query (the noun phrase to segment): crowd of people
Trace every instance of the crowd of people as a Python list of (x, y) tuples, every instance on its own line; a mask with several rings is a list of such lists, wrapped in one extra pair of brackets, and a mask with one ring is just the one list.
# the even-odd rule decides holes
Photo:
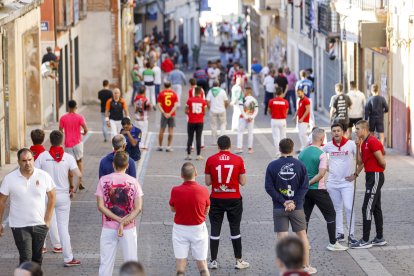
[[(386, 164), (384, 157), (383, 118), (388, 109), (385, 99), (378, 95), (378, 85), (372, 85), (373, 96), (366, 102), (363, 93), (358, 91), (354, 82), (350, 82), (350, 92), (345, 94), (342, 84), (337, 84), (330, 104), (332, 141), (327, 142), (324, 129), (315, 126), (314, 109), (315, 91), (311, 69), (300, 71), (300, 80), (286, 67), (275, 68), (271, 62), (264, 67), (254, 58), (249, 79), (242, 65), (225, 44), (220, 45), (221, 59), (209, 61), (203, 69), (196, 59), (194, 74), (188, 80), (181, 68), (189, 69), (188, 46), (183, 45), (178, 50), (174, 42), (160, 42), (154, 37), (147, 37), (136, 45), (135, 64), (131, 73), (133, 91), (130, 104), (123, 98), (120, 89), (111, 87), (105, 79), (98, 94), (104, 142), (111, 138), (113, 150), (101, 159), (99, 166), (99, 181), (96, 192), (98, 210), (102, 213), (102, 229), (100, 239), (100, 258), (99, 275), (112, 275), (118, 246), (122, 247), (124, 262), (133, 261), (128, 271), (141, 271), (136, 274), (121, 273), (121, 275), (144, 275), (142, 267), (137, 262), (137, 244), (136, 217), (141, 213), (143, 192), (137, 178), (137, 164), (141, 157), (141, 151), (148, 149), (149, 116), (156, 111), (160, 113), (158, 144), (157, 151), (172, 152), (174, 131), (177, 111), (187, 114), (187, 142), (185, 162), (181, 169), (182, 184), (172, 189), (169, 204), (175, 214), (172, 232), (172, 242), (176, 263), (176, 275), (184, 275), (190, 248), (201, 275), (209, 275), (209, 269), (219, 269), (218, 251), (222, 224), (226, 213), (229, 223), (236, 269), (246, 269), (251, 265), (243, 259), (240, 226), (243, 208), (240, 186), (246, 186), (246, 169), (241, 155), (244, 151), (243, 137), (246, 128), (248, 133), (247, 153), (254, 153), (254, 122), (260, 108), (258, 98), (263, 96), (263, 113), (270, 116), (269, 124), (272, 131), (275, 159), (266, 168), (265, 189), (273, 201), (274, 231), (277, 235), (277, 263), (281, 271), (295, 271), (304, 275), (317, 273), (309, 261), (308, 223), (315, 205), (320, 209), (326, 221), (329, 240), (327, 249), (333, 251), (345, 251), (349, 247), (341, 244), (346, 238), (343, 223), (343, 209), (344, 205), (348, 230), (348, 244), (352, 249), (386, 245), (382, 229), (381, 192)], [(0, 221), (2, 221), (7, 198), (11, 199), (9, 221), (20, 257), (20, 266), (31, 260), (41, 266), (44, 253), (48, 251), (45, 240), (48, 232), (55, 253), (62, 253), (65, 267), (81, 265), (72, 252), (69, 225), (71, 201), (79, 190), (83, 189), (83, 149), (82, 136), (89, 134), (85, 118), (77, 112), (77, 103), (72, 100), (67, 103), (69, 112), (60, 118), (59, 129), (51, 132), (49, 136), (51, 147), (47, 151), (43, 145), (45, 134), (40, 128), (31, 132), (33, 147), (18, 150), (19, 168), (6, 176), (0, 188)], [(197, 170), (190, 161), (195, 147), (197, 161), (203, 160), (204, 137), (203, 133), (205, 115), (209, 116), (213, 144), (218, 147), (219, 152), (209, 157), (205, 164), (205, 186), (211, 186), (211, 191), (196, 182)], [(364, 168), (366, 173), (366, 192), (363, 205), (363, 237), (359, 240), (354, 237), (355, 218), (353, 211), (355, 188), (354, 182)], [(286, 137), (287, 117), (290, 113), (297, 124), (300, 146), (298, 159), (294, 158), (294, 142)], [(231, 130), (238, 132), (234, 154), (230, 138), (225, 135), (228, 106), (233, 108)], [(375, 220), (377, 235), (373, 240), (369, 240), (372, 216)], [(289, 225), (299, 238), (287, 237)], [(189, 95), (184, 96), (183, 87), (190, 83)], [(350, 140), (353, 126), (356, 130), (356, 142)], [(168, 135), (166, 147), (162, 145), (167, 127)], [(210, 224), (210, 237), (205, 222), (208, 215)], [(373, 135), (374, 130), (380, 134), (380, 142)], [(133, 105), (133, 115), (129, 113), (129, 104)], [(0, 235), (5, 227), (0, 224)], [(211, 256), (207, 262), (209, 246)], [(352, 166), (355, 158), (357, 167)]]

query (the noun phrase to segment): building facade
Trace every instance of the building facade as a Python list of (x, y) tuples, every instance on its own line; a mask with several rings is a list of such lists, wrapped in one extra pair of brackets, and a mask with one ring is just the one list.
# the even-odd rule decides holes
[(41, 92), (40, 57), (40, 30), (39, 26), (40, 18), (40, 1), (24, 2), (13, 2), (5, 5), (1, 10), (0, 29), (1, 45), (0, 49), (2, 61), (0, 83), (0, 165), (10, 163), (10, 153), (26, 145), (26, 131), (29, 125), (34, 124), (41, 124), (43, 115), (43, 107)]
[(82, 69), (82, 73), (80, 77), (82, 93), (82, 101), (84, 104), (97, 102), (97, 92), (101, 89), (103, 80), (107, 78), (113, 87), (119, 87), (123, 93), (127, 93), (131, 88), (130, 72), (134, 63), (133, 55), (134, 47), (134, 23), (133, 2), (113, 0), (109, 1), (99, 0), (88, 0), (87, 17), (81, 27), (80, 32), (83, 36), (83, 40), (79, 42), (82, 50), (80, 54), (80, 65)]

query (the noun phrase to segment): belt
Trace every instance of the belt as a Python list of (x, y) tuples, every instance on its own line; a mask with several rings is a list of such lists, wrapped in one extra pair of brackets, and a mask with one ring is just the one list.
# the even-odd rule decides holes
[(145, 82), (143, 83), (147, 86), (153, 86), (154, 84), (154, 82)]

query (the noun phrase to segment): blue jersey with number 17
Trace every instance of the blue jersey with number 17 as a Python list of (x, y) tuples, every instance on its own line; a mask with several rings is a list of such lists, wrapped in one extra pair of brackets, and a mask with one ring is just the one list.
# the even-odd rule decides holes
[(312, 81), (308, 79), (305, 79), (297, 81), (295, 90), (303, 90), (305, 94), (306, 97), (310, 98), (310, 94), (314, 87)]

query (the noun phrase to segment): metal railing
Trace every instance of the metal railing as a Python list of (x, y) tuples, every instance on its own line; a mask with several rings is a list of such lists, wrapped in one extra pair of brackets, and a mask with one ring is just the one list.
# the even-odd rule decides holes
[(355, 6), (361, 9), (362, 10), (372, 10), (385, 9), (388, 5), (388, 0), (349, 0), (349, 4), (353, 6)]

